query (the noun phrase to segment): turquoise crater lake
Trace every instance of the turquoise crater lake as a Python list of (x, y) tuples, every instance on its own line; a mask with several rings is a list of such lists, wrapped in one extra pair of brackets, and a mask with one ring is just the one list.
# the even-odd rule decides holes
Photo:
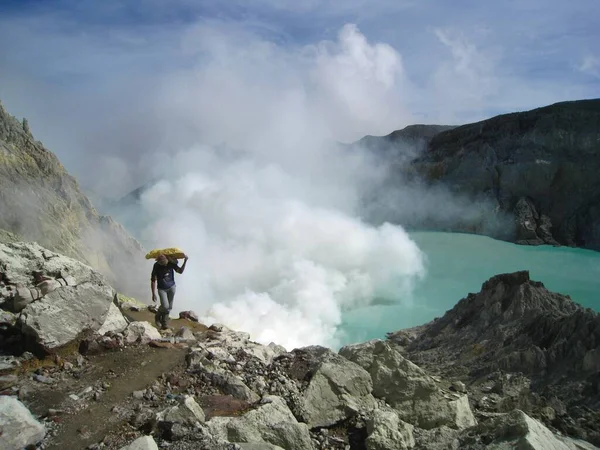
[(427, 274), (417, 285), (411, 299), (407, 298), (383, 301), (371, 306), (346, 312), (339, 330), (339, 340), (344, 344), (385, 337), (385, 333), (426, 323), (442, 315), (470, 292), (478, 292), (483, 282), (497, 274), (522, 270), (529, 270), (532, 279), (543, 283), (549, 290), (568, 295), (578, 304), (600, 311), (600, 252), (566, 247), (538, 246), (523, 246), (495, 240), (487, 237), (468, 234), (433, 232), (414, 232), (409, 234), (426, 256)]

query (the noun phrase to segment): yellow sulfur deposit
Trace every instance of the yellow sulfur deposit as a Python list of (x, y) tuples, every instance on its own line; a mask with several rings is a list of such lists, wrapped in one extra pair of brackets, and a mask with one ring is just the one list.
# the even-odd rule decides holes
[(147, 259), (156, 259), (161, 253), (168, 257), (179, 259), (185, 258), (185, 253), (180, 248), (172, 247), (170, 248), (158, 249), (154, 249), (147, 253), (145, 257)]

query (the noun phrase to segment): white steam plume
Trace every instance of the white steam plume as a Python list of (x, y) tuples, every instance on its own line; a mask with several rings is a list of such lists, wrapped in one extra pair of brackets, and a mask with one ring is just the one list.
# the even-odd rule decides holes
[[(179, 152), (154, 156), (162, 181), (144, 194), (141, 201), (148, 222), (141, 239), (155, 247), (178, 246), (190, 254), (189, 266), (179, 280), (174, 312), (193, 308), (208, 322), (216, 321), (251, 333), (252, 338), (265, 343), (273, 341), (289, 349), (310, 344), (336, 345), (342, 337), (338, 328), (345, 310), (367, 305), (380, 298), (396, 301), (409, 300), (414, 280), (424, 274), (422, 254), (401, 227), (386, 224), (374, 228), (359, 219), (357, 212), (362, 189), (382, 175), (382, 169), (371, 163), (368, 155), (331, 143), (332, 138), (371, 131), (375, 124), (394, 129), (405, 116), (395, 93), (404, 81), (400, 57), (391, 47), (380, 44), (370, 45), (354, 26), (346, 26), (339, 35), (339, 42), (322, 44), (291, 55), (263, 42), (240, 45), (239, 41), (223, 38), (212, 61), (193, 74), (184, 75), (164, 91), (170, 111), (181, 115), (181, 125), (198, 124), (204, 144)], [(290, 74), (289, 67), (306, 67), (304, 72)], [(225, 141), (229, 152), (213, 145)], [(265, 71), (269, 74), (267, 85), (260, 80)]]
[(414, 279), (424, 273), (421, 252), (401, 228), (389, 225), (373, 228), (339, 210), (320, 206), (303, 182), (275, 166), (258, 167), (243, 161), (204, 171), (199, 169), (171, 182), (160, 182), (143, 196), (144, 208), (163, 213), (146, 231), (146, 238), (158, 243), (182, 246), (191, 256), (188, 268), (180, 279), (175, 310), (192, 308), (202, 313), (206, 322), (220, 322), (234, 328), (249, 331), (254, 339), (266, 343), (273, 341), (290, 348), (311, 344), (336, 344), (343, 311), (367, 305), (377, 299), (409, 300)]

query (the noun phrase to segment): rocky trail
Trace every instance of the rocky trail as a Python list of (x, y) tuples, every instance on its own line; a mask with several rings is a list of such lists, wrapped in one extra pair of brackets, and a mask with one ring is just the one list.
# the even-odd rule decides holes
[[(33, 413), (45, 417), (50, 416), (61, 425), (47, 445), (47, 450), (56, 450), (68, 448), (85, 448), (90, 445), (101, 441), (108, 435), (127, 430), (122, 419), (115, 411), (121, 409), (131, 401), (134, 392), (144, 390), (163, 374), (183, 369), (185, 361), (185, 352), (178, 348), (156, 348), (148, 347), (132, 347), (119, 351), (93, 356), (85, 361), (83, 370), (54, 385), (46, 385), (38, 383), (39, 388), (33, 390), (24, 400), (30, 400), (30, 408)], [(72, 400), (71, 395), (78, 396), (77, 400)]]
[[(131, 433), (130, 427), (116, 411), (122, 410), (131, 403), (133, 393), (146, 390), (153, 382), (166, 374), (180, 373), (185, 370), (185, 352), (182, 345), (174, 345), (169, 342), (160, 342), (150, 346), (131, 346), (84, 357), (78, 353), (59, 362), (23, 375), (38, 375), (43, 382), (33, 380), (20, 388), (26, 393), (22, 397), (33, 414), (50, 419), (56, 426), (52, 438), (46, 444), (46, 449), (85, 448), (111, 435), (118, 436), (112, 440), (114, 445), (126, 443), (126, 436)], [(162, 336), (173, 336), (183, 329), (201, 331), (208, 329), (203, 324), (184, 319), (170, 320), (170, 330)], [(123, 310), (124, 315), (128, 320), (152, 322), (154, 314), (147, 310)], [(125, 437), (119, 440), (121, 434)]]

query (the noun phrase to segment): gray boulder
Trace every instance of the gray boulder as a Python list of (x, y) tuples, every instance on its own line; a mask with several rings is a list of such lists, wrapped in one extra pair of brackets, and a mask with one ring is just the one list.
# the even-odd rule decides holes
[(68, 284), (81, 284), (85, 282), (92, 282), (98, 284), (107, 284), (105, 277), (88, 265), (84, 264), (77, 260), (51, 251), (33, 242), (16, 242), (4, 244), (0, 243), (0, 266), (3, 267), (4, 279), (13, 285), (31, 286), (36, 284), (33, 273), (39, 270), (43, 275), (53, 278), (61, 278), (72, 282)]
[(268, 396), (263, 399), (264, 404), (238, 417), (213, 417), (206, 423), (212, 435), (220, 439), (231, 442), (257, 444), (265, 442), (282, 448), (286, 450), (305, 450), (314, 448), (310, 437), (309, 430), (306, 424), (298, 422), (286, 404), (284, 400), (276, 396)]
[(0, 310), (0, 327), (11, 327), (15, 325), (17, 321), (17, 316), (12, 313), (8, 311)]
[(193, 425), (197, 423), (203, 423), (205, 420), (204, 412), (192, 396), (187, 395), (181, 400), (180, 404), (169, 408), (163, 411), (157, 415), (157, 420), (161, 421)]
[(210, 329), (207, 339), (197, 345), (197, 350), (201, 349), (209, 353), (211, 358), (226, 362), (231, 362), (236, 360), (230, 355), (238, 353), (246, 359), (251, 358), (256, 358), (265, 364), (271, 363), (273, 358), (285, 352), (284, 348), (273, 343), (266, 346), (257, 343), (250, 340), (250, 334), (243, 332), (234, 331), (220, 324), (213, 324)]
[[(192, 348), (187, 356), (188, 368), (192, 371), (202, 373), (211, 384), (216, 387), (223, 393), (248, 402), (249, 403), (254, 403), (261, 399), (259, 395), (251, 389), (246, 384), (238, 375), (233, 374), (230, 370), (230, 366), (236, 364), (237, 360), (232, 356), (226, 348), (209, 345), (205, 347), (201, 346)], [(236, 349), (231, 348), (232, 352)]]
[(376, 408), (376, 401), (371, 393), (373, 386), (369, 373), (357, 364), (324, 347), (318, 346), (311, 346), (294, 350), (291, 364), (287, 371), (289, 377), (301, 382), (301, 405), (294, 405), (297, 412), (310, 428), (331, 426), (342, 420), (355, 416), (360, 412), (366, 412)]
[(40, 300), (27, 305), (23, 310), (18, 320), (20, 326), (23, 333), (33, 336), (38, 343), (47, 351), (60, 347), (76, 339), (85, 332), (95, 332), (101, 328), (108, 314), (114, 294), (110, 286), (89, 281), (75, 286), (69, 286), (50, 292)]
[(192, 330), (187, 327), (183, 326), (185, 327), (180, 328), (176, 334), (176, 337), (183, 341), (187, 341), (192, 342), (196, 341), (196, 338), (193, 333)]
[(45, 426), (36, 420), (29, 411), (18, 399), (8, 396), (0, 396), (0, 448), (4, 450), (20, 450), (31, 445), (35, 445), (44, 439), (46, 432)]
[(97, 334), (102, 336), (107, 333), (110, 332), (120, 333), (126, 329), (128, 325), (128, 323), (118, 307), (112, 301), (102, 327), (97, 331)]
[(233, 444), (238, 445), (241, 450), (284, 450), (283, 448), (275, 445), (263, 442), (261, 443), (239, 443), (237, 442)]
[(503, 415), (480, 426), (462, 440), (463, 448), (480, 448), (478, 444), (483, 437), (486, 449), (497, 450), (522, 449), (533, 450), (590, 450), (598, 448), (583, 441), (556, 435), (541, 423), (519, 410), (515, 410), (509, 414)]
[(357, 365), (341, 358), (336, 361), (326, 361), (321, 365), (313, 376), (304, 394), (304, 405), (306, 413), (307, 422), (311, 428), (316, 427), (330, 426), (342, 420), (355, 415), (361, 411), (367, 411), (375, 407), (375, 400), (371, 394), (372, 388), (371, 380), (368, 374)]
[(130, 444), (121, 448), (120, 450), (158, 450), (158, 446), (154, 440), (151, 436), (144, 436), (137, 439)]
[(240, 400), (243, 400), (249, 403), (254, 403), (260, 400), (259, 395), (250, 389), (239, 377), (220, 369), (215, 369), (207, 372), (209, 378), (215, 386), (219, 387), (225, 395), (229, 395)]
[(381, 408), (373, 411), (370, 415), (367, 421), (367, 431), (368, 435), (365, 442), (367, 450), (405, 450), (413, 448), (416, 444), (413, 435), (413, 426), (402, 421), (399, 417), (397, 412), (390, 408)]
[(444, 425), (459, 429), (474, 426), (476, 422), (469, 405), (467, 395), (444, 394), (438, 387), (434, 379), (423, 370), (405, 358), (386, 341), (374, 340), (361, 344), (357, 344), (344, 347), (340, 350), (340, 355), (361, 365), (371, 376), (373, 383), (373, 395), (384, 400), (396, 410), (402, 420), (425, 429), (435, 428)]
[(162, 337), (157, 329), (148, 322), (146, 321), (136, 321), (129, 324), (123, 333), (124, 334), (125, 342), (129, 344), (135, 343), (146, 344), (154, 340), (160, 340)]
[[(23, 333), (31, 335), (38, 344), (47, 351), (60, 347), (87, 333), (98, 333), (103, 334), (109, 331), (123, 331), (127, 322), (113, 302), (115, 294), (102, 275), (89, 266), (71, 258), (50, 251), (35, 243), (12, 242), (0, 245), (0, 261), (1, 275), (0, 304), (22, 314), (11, 324), (21, 329)], [(9, 322), (10, 314), (2, 311), (3, 321)]]
[(516, 241), (518, 244), (533, 245), (540, 245), (544, 244), (555, 245), (559, 245), (557, 241), (553, 238), (551, 231), (552, 227), (551, 219), (545, 215), (539, 215), (533, 202), (526, 198), (522, 197), (517, 202), (514, 209), (516, 224)]

